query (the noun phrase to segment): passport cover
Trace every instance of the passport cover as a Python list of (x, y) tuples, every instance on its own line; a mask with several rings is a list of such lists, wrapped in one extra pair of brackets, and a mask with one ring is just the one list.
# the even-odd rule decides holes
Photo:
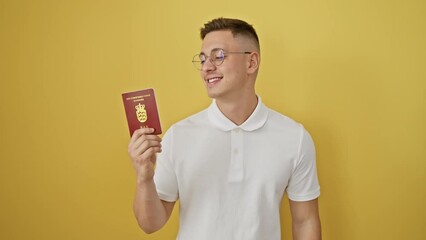
[(134, 131), (140, 128), (154, 128), (155, 130), (153, 134), (157, 135), (162, 133), (160, 121), (157, 107), (155, 97), (154, 90), (151, 88), (131, 92), (123, 93), (122, 97), (125, 109), (127, 119), (130, 135), (131, 137)]

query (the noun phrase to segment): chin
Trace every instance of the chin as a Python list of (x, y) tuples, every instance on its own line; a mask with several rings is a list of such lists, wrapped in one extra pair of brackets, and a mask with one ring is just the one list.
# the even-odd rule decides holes
[(214, 94), (207, 92), (207, 96), (210, 98), (212, 98), (213, 99), (218, 97), (216, 96), (218, 95)]
[(231, 96), (232, 92), (226, 89), (212, 88), (207, 88), (207, 94), (209, 98), (216, 99), (216, 100), (225, 98), (229, 98)]

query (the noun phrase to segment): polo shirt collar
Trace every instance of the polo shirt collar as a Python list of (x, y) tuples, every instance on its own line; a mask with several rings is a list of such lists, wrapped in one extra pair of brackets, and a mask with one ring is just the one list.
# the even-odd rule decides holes
[(218, 107), (215, 98), (207, 109), (208, 113), (208, 117), (211, 122), (218, 128), (224, 131), (230, 131), (237, 128), (241, 128), (245, 131), (253, 131), (258, 129), (262, 127), (265, 123), (267, 119), (268, 113), (267, 107), (263, 104), (260, 97), (258, 95), (258, 102), (256, 107), (254, 111), (244, 123), (238, 126), (230, 120), (222, 113)]

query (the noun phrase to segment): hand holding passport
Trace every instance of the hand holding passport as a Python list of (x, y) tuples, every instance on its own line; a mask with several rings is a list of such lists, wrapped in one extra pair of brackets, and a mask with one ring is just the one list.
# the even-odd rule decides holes
[(140, 128), (154, 128), (154, 132), (152, 134), (158, 135), (162, 133), (160, 121), (157, 107), (155, 97), (154, 90), (152, 88), (131, 92), (123, 93), (122, 97), (125, 109), (127, 119), (130, 135), (131, 137), (134, 131)]

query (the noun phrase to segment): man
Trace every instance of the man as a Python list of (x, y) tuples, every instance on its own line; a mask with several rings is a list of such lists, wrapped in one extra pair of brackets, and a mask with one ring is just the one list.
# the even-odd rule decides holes
[(285, 190), (290, 200), (294, 239), (321, 239), (321, 234), (318, 207), (319, 186), (316, 173), (315, 150), (311, 137), (303, 126), (265, 106), (255, 92), (255, 84), (260, 62), (260, 50), (258, 37), (253, 27), (242, 20), (219, 18), (207, 23), (201, 30), (202, 45), (200, 54), (195, 55), (193, 62), (199, 69), (209, 97), (214, 100), (208, 108), (173, 125), (164, 136), (163, 142), (157, 135), (152, 135), (153, 129), (139, 129), (132, 135), (128, 150), (137, 176), (137, 186), (134, 203), (134, 211), (140, 227), (149, 234), (160, 229), (168, 220), (176, 201), (180, 199), (180, 221), (178, 239), (186, 240), (231, 239), (250, 240), (248, 239), (280, 240), (280, 219), (279, 210)]

